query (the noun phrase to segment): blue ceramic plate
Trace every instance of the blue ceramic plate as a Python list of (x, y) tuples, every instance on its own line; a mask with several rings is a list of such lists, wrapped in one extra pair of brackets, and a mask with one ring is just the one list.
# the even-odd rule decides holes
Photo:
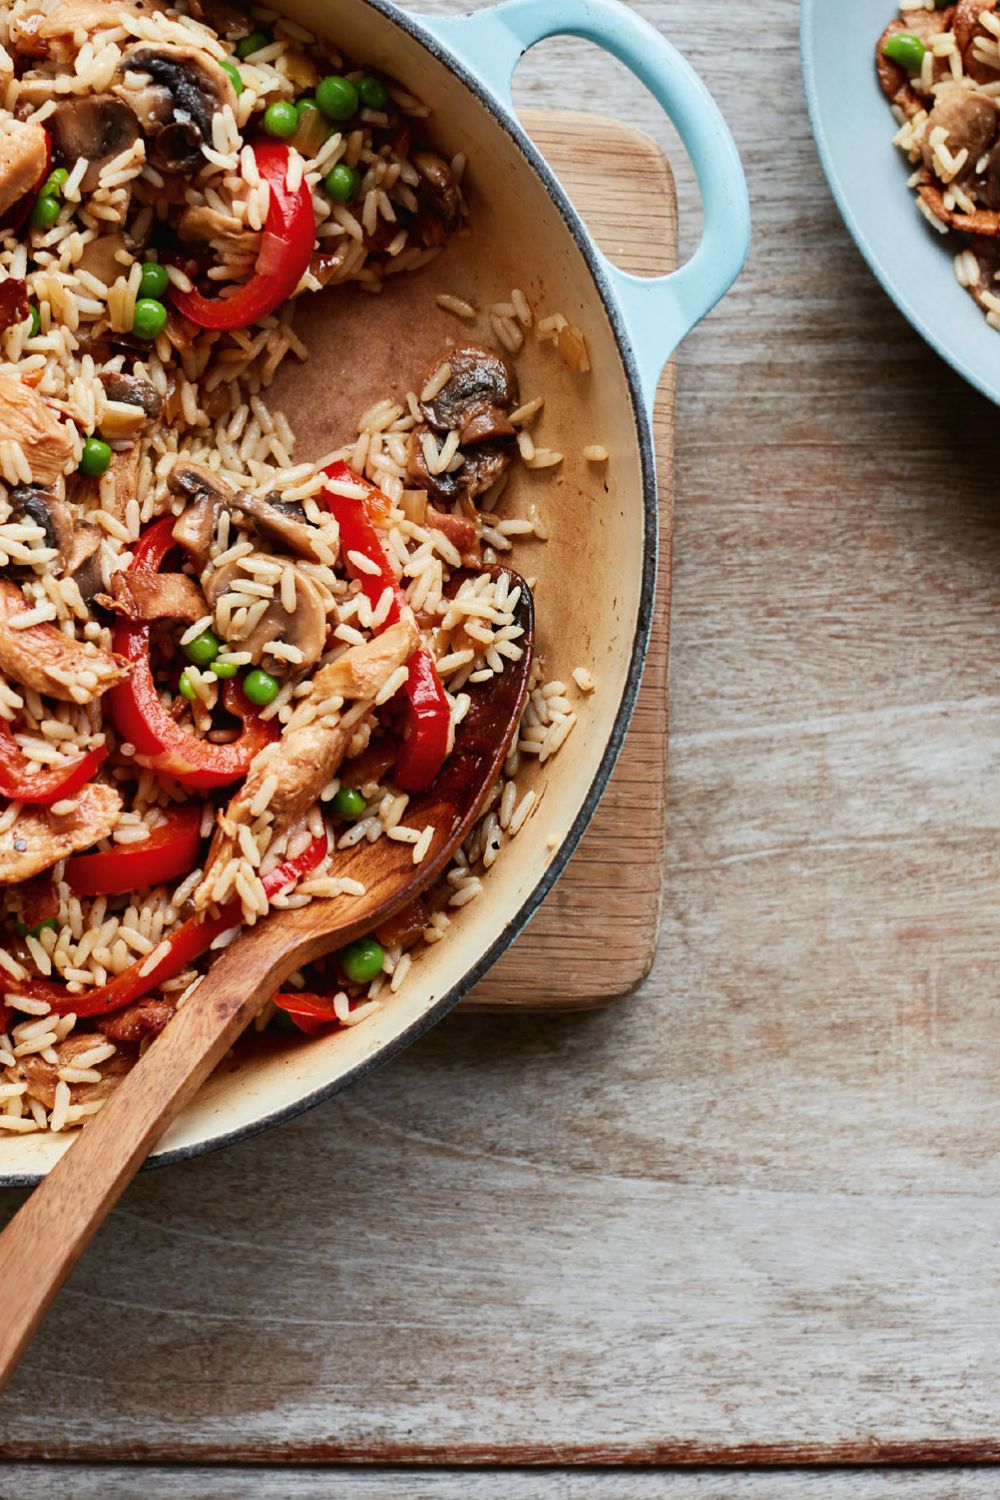
[(981, 310), (955, 280), (952, 259), (963, 237), (938, 235), (922, 218), (905, 183), (911, 169), (891, 141), (896, 129), (890, 109), (877, 84), (874, 65), (875, 44), (883, 28), (898, 11), (892, 0), (801, 0), (801, 45), (804, 80), (811, 124), (828, 181), (846, 225), (878, 279), (903, 314), (932, 347), (974, 386), (1000, 405), (1000, 334), (989, 327)]

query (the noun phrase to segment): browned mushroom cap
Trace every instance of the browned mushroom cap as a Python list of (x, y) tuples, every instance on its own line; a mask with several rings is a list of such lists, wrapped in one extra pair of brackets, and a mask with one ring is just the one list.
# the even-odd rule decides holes
[(174, 494), (185, 499), (189, 505), (176, 523), (173, 533), (174, 538), (202, 568), (207, 564), (219, 517), (232, 504), (233, 492), (207, 470), (196, 464), (180, 462), (175, 464), (167, 480), (168, 489)]
[[(274, 598), (262, 616), (246, 635), (241, 637), (230, 629), (226, 634), (231, 647), (236, 650), (250, 652), (254, 665), (267, 658), (269, 669), (281, 674), (298, 674), (314, 664), (323, 653), (327, 631), (326, 609), (318, 585), (295, 563), (285, 563), (294, 575), (296, 600), (294, 610), (287, 610), (279, 598)], [(214, 608), (222, 596), (228, 593), (239, 593), (241, 585), (249, 576), (243, 569), (243, 563), (265, 559), (265, 554), (251, 554), (232, 560), (210, 571), (202, 584), (210, 607)], [(302, 658), (294, 663), (269, 655), (266, 648), (273, 642), (279, 642), (297, 649)]]
[(952, 155), (957, 156), (964, 148), (968, 153), (967, 169), (969, 173), (975, 171), (976, 165), (995, 137), (998, 126), (997, 106), (986, 94), (953, 87), (939, 94), (929, 116), (924, 136), (923, 154), (926, 165), (933, 170), (935, 165), (933, 149), (930, 143), (933, 133), (940, 128), (946, 131), (945, 145)]
[(121, 372), (102, 372), (99, 377), (108, 400), (141, 408), (147, 419), (151, 422), (158, 420), (162, 413), (163, 401), (159, 392), (149, 381)]
[(490, 488), (505, 473), (511, 462), (514, 451), (513, 445), (481, 443), (460, 451), (463, 460), (458, 467), (434, 474), (428, 469), (421, 439), (431, 430), (427, 427), (417, 427), (411, 432), (407, 453), (407, 468), (409, 477), (414, 486), (424, 489), (439, 500), (450, 503), (464, 496), (472, 499)]
[(220, 65), (205, 53), (192, 48), (138, 43), (123, 54), (122, 71), (148, 75), (152, 83), (140, 92), (142, 100), (140, 110), (145, 128), (153, 137), (152, 158), (174, 170), (193, 169), (202, 164), (201, 145), (212, 141), (212, 119), (226, 104), (235, 107), (236, 95), (231, 79)]
[(504, 356), (494, 350), (473, 345), (455, 347), (426, 370), (420, 389), (426, 388), (446, 364), (450, 368), (448, 379), (436, 396), (420, 402), (421, 411), (429, 425), (440, 433), (457, 429), (462, 445), (513, 438), (515, 434), (506, 414), (517, 400), (517, 380), (512, 368)]
[(101, 172), (107, 163), (132, 146), (140, 135), (139, 121), (130, 107), (121, 99), (110, 93), (77, 96), (60, 102), (48, 117), (46, 123), (58, 152), (66, 161), (74, 163), (81, 157), (89, 161), (81, 185), (83, 192), (91, 192), (97, 187)]
[(43, 529), (45, 545), (56, 550), (58, 556), (48, 565), (56, 576), (73, 578), (87, 603), (91, 603), (100, 583), (100, 571), (96, 559), (101, 540), (101, 532), (90, 523), (77, 521), (69, 505), (43, 486), (21, 485), (10, 490), (9, 498), (14, 517), (35, 523)]
[(322, 544), (317, 528), (308, 523), (301, 505), (274, 497), (261, 498), (238, 492), (230, 502), (232, 508), (250, 520), (255, 532), (280, 544), (302, 557), (315, 562), (326, 563), (330, 562), (330, 548)]
[(420, 175), (421, 181), (418, 190), (418, 198), (422, 206), (431, 212), (441, 224), (446, 233), (451, 233), (458, 227), (461, 211), (461, 201), (459, 191), (449, 164), (441, 157), (432, 152), (418, 151), (412, 154), (411, 160)]

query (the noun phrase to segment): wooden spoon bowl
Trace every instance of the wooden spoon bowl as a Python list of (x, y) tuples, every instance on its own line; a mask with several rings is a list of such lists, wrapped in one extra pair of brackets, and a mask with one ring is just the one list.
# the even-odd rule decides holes
[(264, 1005), (294, 970), (366, 933), (401, 910), (438, 879), (476, 821), (503, 764), (526, 701), (534, 640), (533, 600), (527, 583), (511, 570), (495, 566), (492, 577), (506, 576), (521, 595), (513, 618), (522, 629), (523, 656), (487, 682), (467, 685), (471, 705), (457, 730), (452, 753), (430, 788), (410, 800), (406, 813), (408, 826), (435, 830), (420, 865), (413, 864), (413, 845), (383, 837), (339, 852), (337, 874), (363, 883), (365, 894), (312, 901), (303, 907), (274, 910), (220, 953), (188, 1004), (180, 1010), (0, 1235), (0, 1390), (5, 1384), (66, 1276), (157, 1140)]

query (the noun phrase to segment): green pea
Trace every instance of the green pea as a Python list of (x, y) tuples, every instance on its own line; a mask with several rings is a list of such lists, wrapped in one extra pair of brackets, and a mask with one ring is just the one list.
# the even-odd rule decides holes
[(260, 706), (265, 706), (275, 700), (281, 688), (278, 680), (261, 668), (255, 668), (247, 673), (244, 679), (243, 684), (245, 694), (251, 703)]
[(256, 30), (237, 42), (235, 49), (236, 56), (243, 61), (270, 44), (271, 39), (268, 33), (261, 30)]
[(377, 111), (384, 111), (388, 103), (389, 97), (384, 84), (378, 78), (368, 76), (361, 79), (356, 87), (362, 103), (366, 108)]
[(169, 283), (169, 278), (166, 266), (156, 262), (144, 262), (142, 265), (138, 295), (142, 298), (162, 300)]
[(355, 821), (365, 812), (367, 805), (365, 798), (359, 789), (351, 787), (342, 786), (338, 791), (332, 801), (332, 808), (334, 812), (347, 821)]
[(180, 675), (178, 686), (180, 692), (183, 697), (190, 701), (194, 701), (198, 696), (192, 684), (186, 668)]
[(29, 305), (30, 331), (29, 337), (35, 338), (40, 332), (40, 315), (38, 309), (33, 305)]
[(358, 940), (350, 944), (342, 950), (339, 956), (340, 966), (348, 980), (355, 983), (362, 984), (370, 982), (381, 972), (385, 955), (382, 945), (374, 938), (369, 936)]
[(16, 929), (21, 938), (29, 936), (38, 938), (42, 931), (47, 928), (58, 931), (59, 924), (56, 918), (49, 918), (42, 921), (34, 927), (29, 928), (23, 921), (17, 920)]
[(286, 101), (279, 101), (270, 105), (265, 112), (263, 119), (263, 128), (267, 134), (280, 139), (290, 139), (298, 129), (299, 118), (294, 105)]
[(42, 196), (60, 197), (69, 176), (67, 169), (61, 167), (53, 170), (47, 178), (40, 191)]
[(322, 79), (316, 90), (316, 99), (320, 109), (331, 120), (344, 121), (356, 114), (359, 107), (359, 95), (357, 87), (348, 79), (336, 75)]
[(211, 670), (217, 679), (223, 680), (232, 679), (236, 674), (238, 669), (235, 663), (217, 660), (212, 661)]
[(243, 80), (238, 68), (226, 59), (220, 63), (222, 68), (230, 78), (237, 97), (241, 95), (244, 90), (244, 85)]
[(190, 661), (199, 667), (206, 667), (213, 663), (221, 648), (221, 642), (214, 632), (207, 629), (183, 646), (183, 651)]
[(43, 195), (38, 197), (32, 210), (31, 221), (33, 227), (43, 230), (49, 229), (55, 225), (59, 218), (61, 210), (61, 203), (56, 197), (49, 195)]
[(325, 186), (328, 193), (335, 201), (346, 204), (354, 198), (357, 192), (360, 180), (359, 175), (356, 170), (341, 162), (334, 166), (325, 179)]
[(304, 96), (293, 104), (301, 121), (303, 113), (310, 110), (318, 110), (319, 107), (314, 96)]
[(899, 64), (911, 73), (919, 73), (926, 50), (924, 43), (913, 34), (902, 32), (890, 37), (883, 45), (883, 54)]
[(106, 442), (97, 438), (89, 437), (84, 440), (82, 455), (79, 466), (79, 471), (88, 476), (95, 477), (103, 475), (109, 467), (112, 459), (112, 450)]
[(156, 338), (165, 328), (168, 316), (166, 307), (162, 302), (150, 297), (140, 297), (135, 305), (132, 331), (139, 337), (150, 341)]

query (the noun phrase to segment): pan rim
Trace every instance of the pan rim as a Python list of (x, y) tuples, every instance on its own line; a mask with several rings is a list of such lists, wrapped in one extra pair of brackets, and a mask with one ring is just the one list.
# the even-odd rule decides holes
[[(140, 1170), (148, 1171), (191, 1160), (239, 1143), (289, 1121), (341, 1093), (415, 1043), (461, 1001), (522, 932), (565, 869), (593, 817), (619, 757), (634, 712), (648, 649), (655, 602), (659, 536), (659, 505), (651, 421), (644, 398), (639, 367), (614, 289), (586, 225), (546, 161), (514, 114), (419, 19), (401, 11), (391, 0), (360, 0), (364, 5), (413, 39), (459, 79), (504, 132), (545, 187), (585, 263), (612, 331), (627, 384), (637, 442), (642, 480), (643, 524), (639, 603), (629, 662), (612, 728), (598, 766), (572, 824), (547, 867), (503, 931), (468, 970), (409, 1025), (347, 1071), (254, 1120), (186, 1144), (151, 1153)], [(0, 1171), (0, 1188), (32, 1187), (41, 1182), (48, 1173)]]

